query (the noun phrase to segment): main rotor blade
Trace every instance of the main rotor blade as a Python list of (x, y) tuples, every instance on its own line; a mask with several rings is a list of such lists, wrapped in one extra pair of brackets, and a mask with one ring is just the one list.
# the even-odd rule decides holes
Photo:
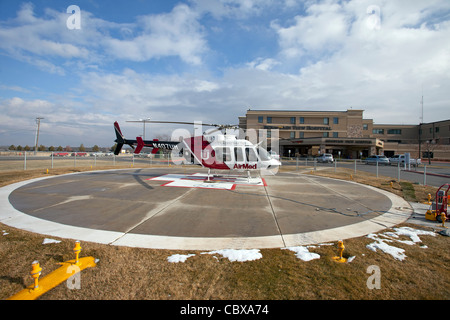
[[(215, 124), (211, 124), (199, 122), (198, 123), (194, 122), (190, 122), (172, 121), (159, 121), (151, 120), (147, 121), (147, 120), (144, 122), (148, 123), (159, 123), (178, 124), (182, 124), (195, 125), (200, 124), (203, 126), (210, 126), (222, 128), (236, 128), (239, 126), (237, 125), (227, 125)], [(129, 122), (142, 122), (144, 121), (126, 121)]]

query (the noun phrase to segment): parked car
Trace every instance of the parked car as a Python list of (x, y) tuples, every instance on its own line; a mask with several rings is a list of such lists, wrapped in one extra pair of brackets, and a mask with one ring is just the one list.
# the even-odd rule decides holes
[[(391, 164), (397, 165), (399, 162), (402, 166), (402, 164), (405, 164), (406, 158), (407, 157), (403, 154), (404, 155), (395, 155), (390, 158), (389, 159)], [(421, 164), (421, 159), (414, 159), (410, 157), (410, 161), (409, 159), (410, 165), (417, 166)]]
[(333, 163), (334, 161), (333, 155), (328, 153), (325, 153), (321, 155), (322, 156), (317, 157), (317, 162), (328, 163)]
[(364, 160), (365, 164), (375, 164), (388, 165), (390, 164), (389, 159), (385, 156), (377, 155), (373, 155), (368, 157)]

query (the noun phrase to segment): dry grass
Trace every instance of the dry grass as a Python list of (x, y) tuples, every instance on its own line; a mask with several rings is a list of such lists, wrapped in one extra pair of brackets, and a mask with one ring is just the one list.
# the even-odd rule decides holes
[[(309, 249), (321, 255), (320, 259), (306, 262), (296, 258), (293, 252), (280, 249), (261, 249), (263, 258), (255, 261), (243, 262), (231, 262), (222, 256), (179, 251), (143, 249), (120, 247), (83, 242), (81, 256), (93, 256), (99, 260), (97, 267), (81, 271), (81, 290), (70, 290), (64, 283), (40, 297), (44, 300), (71, 299), (77, 300), (90, 299), (96, 300), (111, 299), (135, 300), (140, 299), (171, 300), (196, 300), (200, 299), (229, 300), (241, 299), (256, 300), (313, 300), (346, 299), (351, 300), (450, 299), (450, 241), (447, 236), (420, 236), (427, 249), (418, 245), (394, 244), (406, 250), (407, 259), (400, 261), (385, 253), (369, 251), (365, 246), (374, 240), (363, 237), (346, 240), (344, 257), (357, 256), (353, 262), (346, 264), (335, 263), (331, 258), (337, 254), (336, 246), (323, 246)], [(0, 299), (5, 299), (32, 283), (29, 273), (32, 261), (39, 260), (43, 269), (42, 277), (59, 267), (58, 262), (73, 259), (73, 240), (60, 239), (61, 243), (41, 245), (45, 236), (16, 229), (0, 224)], [(0, 174), (0, 185), (47, 174), (42, 171)], [(378, 265), (381, 271), (381, 289), (368, 290), (366, 282), (370, 275), (366, 272), (369, 265)], [(183, 263), (169, 263), (166, 258), (175, 253), (195, 255)], [(428, 191), (413, 184), (418, 201)], [(382, 178), (377, 184), (390, 190), (390, 185)], [(394, 192), (402, 194), (402, 187), (394, 184)], [(66, 173), (73, 170), (62, 169), (54, 174)], [(426, 228), (410, 225), (418, 230)], [(340, 178), (344, 178), (347, 173), (343, 172)], [(355, 182), (362, 177), (354, 176)]]

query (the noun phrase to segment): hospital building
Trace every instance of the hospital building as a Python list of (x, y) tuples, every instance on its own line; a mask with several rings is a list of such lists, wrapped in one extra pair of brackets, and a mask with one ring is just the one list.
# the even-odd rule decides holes
[[(450, 119), (437, 122), (407, 125), (401, 124), (375, 124), (372, 119), (364, 119), (364, 110), (349, 109), (345, 111), (326, 111), (258, 110), (248, 109), (245, 116), (239, 117), (239, 127), (246, 130), (251, 129), (258, 130), (263, 129), (267, 130), (267, 146), (270, 151), (272, 139), (278, 138), (279, 151), (282, 156), (300, 157), (315, 156), (324, 153), (332, 153), (335, 158), (350, 159), (357, 159), (373, 155), (385, 155), (389, 157), (395, 154), (410, 153), (411, 157), (431, 158), (435, 160), (450, 160)], [(274, 130), (278, 130), (278, 137), (274, 136)]]

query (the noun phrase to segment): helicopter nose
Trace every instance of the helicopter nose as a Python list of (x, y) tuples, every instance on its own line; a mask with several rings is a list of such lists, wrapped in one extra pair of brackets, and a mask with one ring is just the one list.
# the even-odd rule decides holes
[(281, 166), (281, 162), (279, 160), (273, 159), (272, 160), (270, 164), (272, 166)]

